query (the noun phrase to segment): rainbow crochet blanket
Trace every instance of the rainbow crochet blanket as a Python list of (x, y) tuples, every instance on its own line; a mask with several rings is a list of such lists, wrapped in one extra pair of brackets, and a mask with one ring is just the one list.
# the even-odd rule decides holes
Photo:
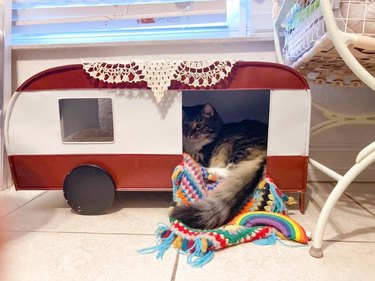
[[(265, 177), (258, 185), (255, 191), (251, 194), (239, 213), (231, 222), (219, 228), (210, 230), (201, 230), (189, 228), (180, 221), (170, 218), (170, 225), (160, 224), (156, 231), (158, 240), (156, 246), (140, 250), (140, 253), (157, 253), (156, 258), (162, 258), (166, 250), (172, 246), (187, 256), (188, 264), (194, 267), (201, 267), (213, 259), (214, 251), (242, 243), (253, 242), (260, 245), (274, 244), (279, 239), (295, 241), (304, 244), (308, 244), (308, 238), (304, 229), (295, 221), (287, 216), (286, 203), (293, 203), (293, 200), (278, 190), (270, 178)], [(174, 201), (178, 204), (189, 204), (197, 200), (204, 200), (208, 193), (221, 185), (219, 180), (191, 158), (188, 154), (184, 154), (182, 162), (176, 167), (172, 176)]]

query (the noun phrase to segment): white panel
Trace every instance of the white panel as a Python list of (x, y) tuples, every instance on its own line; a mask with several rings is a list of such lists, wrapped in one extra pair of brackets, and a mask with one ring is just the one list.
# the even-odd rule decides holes
[[(11, 155), (60, 154), (114, 154), (118, 153), (137, 154), (182, 154), (182, 115), (181, 92), (175, 91), (170, 91), (165, 94), (169, 95), (167, 104), (157, 105), (150, 90), (70, 90), (68, 91), (48, 91), (22, 92), (15, 101), (9, 117), (8, 136), (8, 150)], [(61, 135), (58, 100), (62, 98), (112, 98), (113, 102), (114, 142), (110, 143), (63, 143)]]
[(311, 105), (310, 92), (305, 90), (271, 90), (270, 105), (269, 134), (268, 137), (268, 156), (275, 156), (298, 155), (304, 156), (308, 155)]

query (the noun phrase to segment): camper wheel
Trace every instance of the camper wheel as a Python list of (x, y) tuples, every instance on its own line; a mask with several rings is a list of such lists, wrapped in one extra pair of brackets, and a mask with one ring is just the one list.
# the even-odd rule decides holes
[(75, 168), (69, 173), (65, 179), (63, 189), (64, 187), (64, 196), (67, 202), (72, 209), (81, 214), (88, 215), (95, 215), (102, 214), (111, 207), (115, 196), (115, 185), (109, 173), (100, 167), (93, 165), (83, 165)]

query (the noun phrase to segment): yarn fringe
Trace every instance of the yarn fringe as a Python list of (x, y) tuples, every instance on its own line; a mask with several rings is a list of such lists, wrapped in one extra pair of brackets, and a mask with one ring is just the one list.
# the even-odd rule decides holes
[[(307, 243), (307, 237), (303, 228), (286, 216), (287, 210), (286, 204), (293, 204), (294, 200), (281, 192), (269, 177), (265, 176), (258, 186), (253, 194), (249, 195), (249, 200), (242, 208), (238, 215), (231, 222), (217, 229), (203, 230), (193, 229), (170, 217), (170, 225), (159, 223), (156, 232), (157, 241), (155, 246), (138, 250), (142, 254), (156, 253), (156, 259), (162, 259), (166, 251), (171, 247), (176, 248), (178, 252), (187, 256), (187, 264), (193, 267), (202, 267), (213, 259), (215, 251), (238, 244), (252, 242), (257, 245), (272, 245), (283, 239), (292, 240), (302, 243)], [(175, 169), (172, 176), (174, 203), (188, 205), (193, 202), (205, 199), (209, 192), (216, 189), (220, 182), (203, 167), (198, 164), (188, 155), (184, 153), (184, 159)], [(277, 213), (281, 216), (271, 216)]]
[(137, 251), (141, 254), (149, 254), (157, 252), (156, 257), (158, 259), (162, 259), (166, 251), (169, 249), (175, 238), (175, 234), (171, 231), (169, 229), (168, 225), (159, 223), (159, 225), (156, 231), (156, 234), (158, 239), (156, 245), (152, 247), (144, 248)]
[(264, 226), (248, 227), (237, 225), (229, 225), (212, 230), (203, 230), (193, 229), (188, 227), (177, 220), (174, 220), (169, 227), (163, 224), (159, 224), (156, 233), (158, 241), (155, 246), (139, 250), (138, 253), (145, 254), (156, 253), (156, 259), (162, 259), (165, 253), (170, 247), (174, 247), (178, 252), (187, 256), (187, 263), (193, 267), (202, 267), (213, 259), (215, 250), (221, 249), (241, 243), (254, 242), (259, 240), (258, 245), (269, 245), (274, 244), (275, 236), (275, 231), (273, 227)]
[(273, 203), (273, 208), (271, 211), (273, 212), (286, 214), (288, 211), (287, 207), (285, 205), (285, 201), (288, 201), (288, 197), (284, 194), (278, 191), (278, 190), (274, 183), (268, 178), (267, 179), (267, 183), (269, 184), (269, 188), (274, 200)]
[(156, 256), (157, 259), (162, 259), (166, 251), (172, 246), (178, 250), (182, 254), (187, 255), (187, 262), (190, 266), (195, 267), (202, 267), (213, 259), (214, 255), (213, 249), (211, 249), (211, 244), (204, 238), (196, 238), (194, 239), (182, 238), (182, 236), (177, 234), (165, 225), (160, 224), (156, 231), (158, 240), (155, 246), (141, 249), (137, 251), (141, 254), (146, 254), (157, 253)]

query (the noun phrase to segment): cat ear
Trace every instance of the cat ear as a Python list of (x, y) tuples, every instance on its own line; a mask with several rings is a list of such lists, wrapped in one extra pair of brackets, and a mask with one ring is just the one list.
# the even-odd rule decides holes
[(203, 116), (207, 118), (213, 117), (215, 115), (215, 111), (213, 107), (208, 103), (204, 105), (202, 111), (201, 110), (202, 116)]

